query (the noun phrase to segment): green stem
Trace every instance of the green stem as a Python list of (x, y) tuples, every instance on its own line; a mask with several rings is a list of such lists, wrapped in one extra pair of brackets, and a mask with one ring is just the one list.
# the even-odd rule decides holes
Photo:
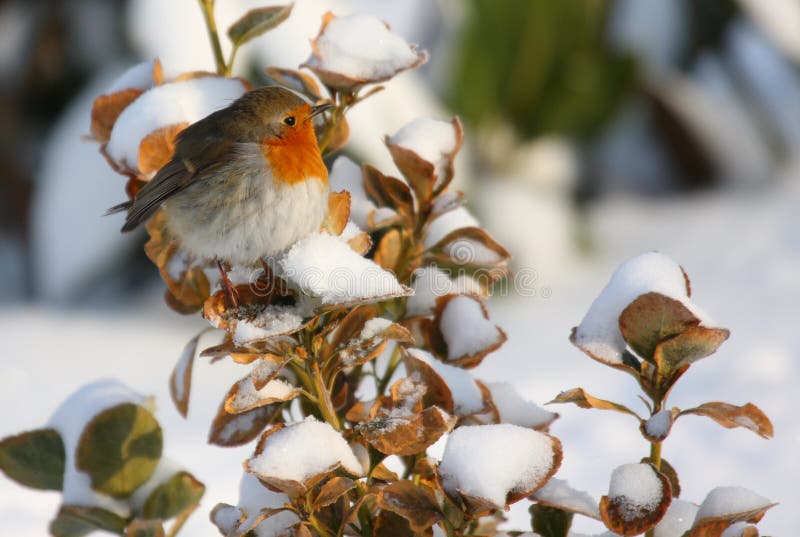
[(217, 74), (224, 76), (229, 76), (229, 70), (225, 62), (222, 51), (214, 13), (214, 0), (198, 0), (202, 9), (212, 48), (214, 55), (217, 72)]
[(655, 466), (657, 470), (661, 471), (661, 448), (662, 444), (659, 442), (657, 443), (651, 443), (650, 454), (650, 462)]
[(324, 418), (332, 427), (338, 431), (342, 430), (341, 424), (332, 402), (330, 392), (327, 387), (322, 376), (318, 363), (314, 361), (310, 361), (311, 375), (314, 387), (314, 392), (318, 402), (318, 406)]

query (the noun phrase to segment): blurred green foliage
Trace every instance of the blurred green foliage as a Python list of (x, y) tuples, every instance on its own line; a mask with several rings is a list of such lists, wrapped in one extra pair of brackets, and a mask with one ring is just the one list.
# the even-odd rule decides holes
[(582, 138), (591, 137), (609, 120), (634, 88), (636, 77), (634, 60), (612, 49), (606, 40), (606, 23), (612, 2), (601, 0), (468, 0), (469, 12), (458, 50), (449, 98), (451, 106), (469, 121), (478, 124), (495, 121), (506, 121), (512, 125), (521, 137), (530, 138), (544, 134), (561, 134)]

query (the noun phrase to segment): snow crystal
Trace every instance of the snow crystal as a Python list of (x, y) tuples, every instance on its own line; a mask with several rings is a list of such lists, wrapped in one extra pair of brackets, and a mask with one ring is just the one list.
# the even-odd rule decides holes
[(619, 465), (612, 473), (609, 491), (609, 497), (617, 502), (620, 507), (620, 515), (627, 520), (635, 519), (641, 516), (643, 512), (653, 511), (660, 504), (664, 492), (663, 485), (652, 466), (641, 463)]
[(294, 386), (280, 379), (275, 379), (269, 382), (260, 389), (256, 390), (251, 377), (248, 376), (238, 383), (238, 390), (231, 403), (231, 408), (243, 411), (267, 404), (265, 401), (273, 402), (280, 401), (286, 401), (294, 396), (296, 389)]
[(470, 495), (487, 499), (499, 507), (504, 507), (508, 492), (522, 492), (535, 488), (548, 474), (552, 468), (554, 447), (552, 439), (546, 435), (530, 429), (508, 424), (461, 426), (450, 433), (439, 468), (444, 488), (451, 494), (461, 491)]
[(544, 409), (538, 405), (522, 397), (511, 383), (502, 382), (485, 383), (491, 393), (493, 402), (499, 413), (502, 423), (508, 423), (524, 427), (537, 427), (544, 426), (556, 419), (558, 414)]
[(269, 305), (254, 320), (237, 320), (233, 340), (238, 345), (265, 339), (276, 335), (288, 333), (303, 325), (303, 308), (292, 306)]
[(269, 435), (265, 440), (262, 452), (249, 460), (247, 464), (250, 471), (257, 475), (301, 482), (329, 470), (339, 464), (350, 473), (360, 476), (362, 467), (352, 450), (342, 436), (327, 423), (317, 421), (311, 416), (302, 421), (285, 427)]
[(445, 213), (433, 220), (429, 226), (423, 242), (426, 248), (432, 247), (451, 232), (461, 228), (474, 227), (479, 227), (479, 223), (469, 211), (465, 207), (460, 207)]
[[(247, 523), (258, 516), (263, 508), (279, 508), (291, 502), (289, 497), (285, 494), (269, 490), (253, 475), (244, 472), (240, 485), (238, 506), (248, 518), (241, 526), (246, 527), (253, 523)], [(282, 511), (260, 522), (254, 531), (257, 537), (278, 537), (286, 534), (288, 529), (299, 521), (298, 517), (291, 511)]]
[(645, 431), (650, 437), (663, 439), (668, 435), (672, 425), (672, 414), (670, 410), (663, 410), (650, 417), (645, 423)]
[(448, 301), (442, 312), (439, 324), (443, 337), (448, 347), (448, 357), (452, 359), (475, 355), (486, 349), (497, 345), (502, 341), (503, 337), (499, 329), (489, 320), (484, 315), (481, 304), (477, 298), (466, 296), (457, 296)]
[(330, 190), (333, 192), (346, 191), (350, 193), (350, 219), (363, 229), (370, 229), (368, 217), (375, 209), (375, 205), (368, 199), (364, 188), (361, 168), (349, 158), (340, 155), (333, 163), (329, 177)]
[(455, 414), (461, 416), (479, 413), (484, 407), (482, 393), (470, 373), (461, 368), (445, 364), (436, 359), (428, 352), (421, 349), (410, 348), (406, 351), (413, 357), (431, 366), (436, 373), (440, 375), (449, 388), (453, 397)]
[(58, 408), (49, 420), (49, 426), (58, 431), (63, 441), (66, 454), (62, 493), (63, 503), (72, 505), (95, 506), (110, 510), (122, 516), (128, 516), (130, 509), (127, 503), (97, 492), (91, 488), (91, 479), (89, 474), (77, 469), (75, 460), (78, 443), (85, 427), (95, 416), (105, 410), (124, 403), (131, 403), (144, 406), (147, 400), (116, 380), (106, 379), (87, 384), (68, 397)]
[(193, 123), (220, 109), (226, 107), (245, 93), (245, 88), (241, 80), (215, 77), (203, 77), (160, 85), (147, 91), (122, 111), (113, 128), (107, 147), (108, 154), (116, 161), (124, 163), (133, 168), (137, 166), (140, 142), (150, 133), (162, 127), (178, 123)]
[(711, 321), (689, 300), (683, 273), (679, 265), (665, 255), (655, 252), (650, 252), (628, 260), (619, 267), (601, 293), (594, 301), (575, 332), (575, 342), (581, 347), (611, 363), (621, 363), (626, 344), (619, 328), (619, 317), (623, 310), (640, 295), (650, 292), (656, 292), (680, 301), (706, 325)]
[(319, 298), (324, 305), (344, 303), (367, 299), (406, 295), (409, 291), (399, 283), (394, 275), (352, 250), (348, 245), (337, 238), (325, 233), (315, 233), (295, 243), (286, 254), (279, 258), (277, 269), (281, 276), (293, 283), (306, 294)]
[(700, 506), (695, 519), (696, 522), (708, 517), (719, 517), (764, 508), (772, 504), (770, 500), (755, 493), (746, 488), (735, 486), (722, 486), (717, 487), (710, 491)]
[(365, 13), (332, 18), (317, 39), (315, 53), (305, 62), (311, 67), (344, 75), (357, 80), (381, 80), (392, 76), (397, 72), (414, 66), (419, 60), (416, 51), (400, 37), (392, 33), (381, 20)]
[(599, 502), (586, 492), (577, 490), (571, 487), (566, 480), (553, 478), (534, 494), (532, 498), (552, 506), (557, 506), (576, 513), (581, 513), (599, 520), (600, 519), (599, 506)]
[(444, 176), (444, 168), (453, 152), (455, 151), (457, 142), (455, 127), (448, 121), (444, 121), (427, 118), (418, 118), (404, 126), (393, 136), (389, 139), (389, 143), (397, 145), (412, 151), (425, 160), (434, 165), (436, 177), (440, 179)]
[(137, 89), (146, 90), (150, 88), (154, 85), (153, 74), (153, 67), (154, 63), (152, 60), (140, 63), (131, 67), (122, 74), (108, 89), (106, 93), (109, 94), (128, 89)]
[(692, 503), (678, 499), (673, 499), (665, 515), (654, 529), (654, 537), (672, 537), (681, 536), (691, 528), (699, 507)]

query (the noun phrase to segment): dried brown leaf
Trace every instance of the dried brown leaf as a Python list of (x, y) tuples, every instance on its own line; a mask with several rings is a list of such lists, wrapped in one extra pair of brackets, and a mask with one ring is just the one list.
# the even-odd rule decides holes
[(288, 87), (305, 95), (315, 102), (321, 100), (321, 92), (319, 86), (312, 76), (306, 73), (296, 70), (277, 67), (269, 67), (265, 69), (267, 75), (281, 85)]
[(188, 413), (188, 408), (191, 390), (191, 379), (194, 361), (196, 356), (198, 343), (200, 338), (207, 330), (203, 330), (193, 337), (185, 346), (179, 359), (170, 375), (169, 384), (170, 393), (172, 400), (181, 416), (186, 417)]
[(708, 402), (697, 407), (681, 411), (679, 415), (688, 415), (693, 414), (708, 417), (724, 427), (729, 428), (742, 427), (748, 429), (765, 438), (771, 438), (774, 433), (773, 425), (767, 416), (756, 406), (751, 403), (740, 406), (722, 402)]
[(322, 485), (318, 494), (312, 504), (315, 511), (325, 507), (335, 502), (341, 497), (353, 489), (356, 485), (355, 481), (346, 477), (338, 476), (334, 476)]
[(418, 485), (410, 481), (399, 481), (389, 484), (382, 488), (378, 494), (376, 500), (378, 506), (382, 509), (390, 511), (404, 518), (415, 533), (427, 530), (439, 521), (442, 517), (434, 491), (426, 486)]
[(114, 93), (99, 96), (93, 103), (91, 114), (91, 129), (92, 135), (99, 143), (106, 143), (110, 138), (111, 132), (116, 121), (123, 110), (143, 93), (143, 90), (135, 88), (121, 90)]
[(620, 331), (628, 344), (641, 358), (653, 362), (656, 346), (664, 340), (677, 336), (689, 328), (698, 325), (700, 321), (682, 302), (655, 292), (651, 292), (639, 296), (622, 311), (619, 318)]
[(138, 157), (138, 168), (141, 173), (146, 176), (150, 176), (154, 174), (158, 171), (171, 160), (175, 150), (177, 135), (187, 127), (189, 123), (183, 122), (162, 127), (151, 132), (140, 142)]
[(575, 388), (562, 392), (547, 404), (558, 403), (572, 403), (582, 408), (589, 409), (612, 410), (633, 416), (638, 420), (642, 420), (634, 411), (623, 405), (594, 397), (587, 393), (581, 388)]
[(254, 439), (270, 424), (280, 417), (282, 406), (282, 402), (271, 405), (256, 408), (248, 412), (237, 414), (231, 414), (225, 411), (224, 402), (220, 406), (218, 412), (211, 425), (208, 442), (215, 445), (230, 447), (246, 444)]
[(346, 226), (349, 218), (351, 201), (350, 197), (350, 193), (346, 191), (340, 192), (330, 192), (328, 199), (328, 213), (322, 225), (322, 229), (327, 231), (331, 234), (336, 236), (340, 235)]

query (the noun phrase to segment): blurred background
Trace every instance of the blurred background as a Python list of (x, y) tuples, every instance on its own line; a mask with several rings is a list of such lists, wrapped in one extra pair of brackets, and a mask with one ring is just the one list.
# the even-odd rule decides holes
[[(307, 58), (323, 12), (368, 11), (389, 22), (396, 33), (430, 51), (430, 63), (387, 84), (387, 89), (352, 110), (349, 156), (391, 172), (393, 165), (381, 139), (417, 116), (462, 117), (468, 137), (455, 171), (473, 212), (514, 256), (514, 269), (532, 277), (532, 292), (495, 298), (489, 306), (510, 341), (477, 371), (481, 379), (511, 381), (531, 399), (545, 403), (563, 389), (581, 385), (594, 394), (637, 406), (633, 383), (583, 356), (566, 339), (618, 263), (645, 250), (661, 250), (682, 264), (692, 278), (695, 300), (733, 335), (717, 355), (695, 366), (674, 391), (673, 404), (687, 406), (711, 400), (759, 404), (775, 421), (776, 437), (767, 442), (744, 430), (727, 431), (695, 417), (681, 421), (665, 445), (665, 455), (684, 479), (684, 499), (699, 502), (713, 486), (739, 484), (783, 504), (765, 516), (762, 533), (790, 535), (800, 524), (796, 479), (800, 477), (800, 424), (795, 415), (800, 368), (800, 223), (800, 1), (796, 0), (297, 0), (292, 17), (282, 26), (244, 48), (237, 59), (240, 72), (256, 78), (266, 65), (295, 68)], [(211, 485), (204, 505), (234, 500), (239, 466), (247, 451), (205, 447), (206, 428), (226, 387), (219, 377), (238, 378), (235, 366), (201, 364), (196, 373), (196, 400), (188, 421), (180, 420), (167, 398), (166, 379), (182, 347), (203, 322), (174, 315), (162, 303), (163, 284), (142, 251), (145, 234), (119, 235), (119, 218), (99, 216), (124, 197), (124, 178), (112, 173), (88, 136), (90, 104), (128, 66), (159, 56), (168, 74), (213, 67), (213, 59), (195, 0), (0, 0), (0, 327), (5, 351), (0, 356), (0, 436), (42, 425), (58, 402), (82, 383), (100, 376), (117, 376), (135, 388), (158, 397), (170, 452)], [(565, 441), (566, 459), (560, 476), (600, 497), (613, 467), (646, 455), (646, 443), (626, 418), (564, 408), (552, 431)], [(16, 536), (41, 535), (59, 500), (55, 495), (23, 491), (0, 476), (0, 517)], [(271, 2), (221, 0), (216, 9), (222, 29), (250, 8)], [(195, 514), (190, 535), (214, 535), (202, 514)], [(527, 513), (515, 509), (510, 515), (515, 527), (524, 530)], [(581, 520), (575, 529), (599, 533), (599, 525)]]

